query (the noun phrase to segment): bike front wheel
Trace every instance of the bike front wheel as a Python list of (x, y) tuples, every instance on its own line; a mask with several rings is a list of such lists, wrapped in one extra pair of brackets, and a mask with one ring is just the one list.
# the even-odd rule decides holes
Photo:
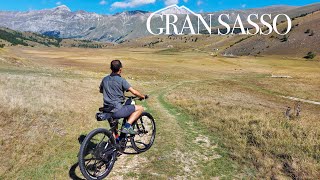
[(154, 119), (150, 113), (144, 112), (140, 117), (135, 123), (133, 126), (134, 130), (139, 133), (138, 134), (131, 138), (131, 143), (134, 150), (139, 153), (147, 151), (149, 149), (150, 149), (154, 142), (156, 133), (156, 125)]
[(81, 172), (86, 179), (93, 180), (102, 179), (106, 177), (111, 171), (113, 167), (116, 160), (117, 151), (116, 149), (115, 142), (113, 136), (111, 132), (103, 128), (99, 128), (94, 130), (88, 134), (84, 140), (81, 145), (79, 154), (78, 158), (79, 162), (79, 165)]

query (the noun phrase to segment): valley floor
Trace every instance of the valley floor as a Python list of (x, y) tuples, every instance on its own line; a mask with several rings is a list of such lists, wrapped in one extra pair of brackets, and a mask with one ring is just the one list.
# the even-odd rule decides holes
[[(123, 76), (135, 87), (152, 97), (143, 105), (156, 117), (157, 133), (155, 144), (148, 152), (137, 155), (122, 155), (110, 175), (111, 179), (209, 179), (259, 179), (263, 178), (286, 179), (314, 179), (320, 176), (320, 106), (307, 101), (301, 102), (301, 114), (298, 118), (292, 113), (299, 102), (282, 96), (293, 97), (320, 103), (320, 62), (274, 57), (240, 57), (234, 58), (214, 57), (204, 52), (194, 51), (181, 52), (162, 49), (132, 49), (128, 48), (114, 49), (41, 48), (26, 48), (16, 47), (0, 49), (0, 159), (2, 163), (0, 167), (0, 179), (82, 179), (77, 164), (77, 154), (79, 149), (78, 136), (89, 133), (95, 127), (106, 127), (107, 123), (95, 122), (95, 113), (102, 104), (102, 97), (98, 90), (101, 79), (109, 73), (109, 62), (114, 59), (122, 59), (124, 66)], [(288, 107), (292, 108), (290, 117), (286, 117), (284, 113)], [(292, 78), (274, 78), (274, 76), (289, 76)]]

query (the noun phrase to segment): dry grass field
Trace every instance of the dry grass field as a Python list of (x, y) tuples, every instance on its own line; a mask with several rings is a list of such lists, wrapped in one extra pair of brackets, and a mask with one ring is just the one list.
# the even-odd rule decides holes
[[(157, 132), (155, 144), (148, 152), (137, 155), (124, 155), (119, 158), (114, 169), (110, 175), (111, 179), (225, 179), (317, 179), (320, 175), (320, 105), (301, 102), (301, 116), (295, 117), (293, 113), (296, 102), (280, 96), (288, 96), (320, 102), (320, 61), (310, 61), (273, 56), (261, 57), (240, 57), (234, 58), (214, 57), (206, 53), (191, 50), (182, 52), (171, 49), (142, 49), (137, 48), (101, 49), (55, 48), (26, 48), (16, 47), (0, 49), (0, 161), (0, 179), (82, 179), (76, 163), (79, 146), (78, 137), (89, 132), (96, 127), (107, 127), (106, 123), (95, 122), (95, 113), (102, 104), (102, 98), (98, 91), (99, 82), (109, 71), (109, 62), (114, 59), (122, 59), (124, 66), (123, 76), (135, 87), (151, 97), (144, 105), (156, 118)], [(292, 113), (288, 120), (283, 114), (289, 105)], [(272, 75), (292, 77), (290, 78), (271, 78)]]

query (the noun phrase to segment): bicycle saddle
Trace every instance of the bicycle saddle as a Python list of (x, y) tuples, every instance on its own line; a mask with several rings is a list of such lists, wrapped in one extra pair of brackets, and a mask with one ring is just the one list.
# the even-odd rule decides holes
[(112, 110), (115, 108), (112, 106), (106, 106), (99, 108), (100, 113), (99, 111), (96, 115), (96, 117), (97, 121), (101, 121), (110, 120), (112, 119), (112, 114), (113, 114)]
[(113, 106), (112, 106), (108, 105), (110, 106), (106, 106), (99, 108), (100, 113), (101, 112), (108, 113), (112, 113), (112, 109), (113, 111), (115, 107)]

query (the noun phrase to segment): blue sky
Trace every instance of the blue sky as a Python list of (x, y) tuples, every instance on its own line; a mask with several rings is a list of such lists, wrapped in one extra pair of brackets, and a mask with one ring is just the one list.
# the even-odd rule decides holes
[(196, 12), (211, 12), (220, 10), (233, 9), (240, 9), (253, 8), (274, 5), (290, 5), (299, 6), (319, 2), (315, 0), (251, 0), (219, 0), (215, 1), (209, 0), (0, 0), (1, 3), (0, 10), (20, 10), (18, 11), (36, 10), (55, 7), (59, 5), (66, 5), (73, 11), (79, 10), (83, 10), (91, 12), (95, 12), (101, 14), (112, 14), (123, 11), (128, 10), (136, 10), (155, 11), (166, 6), (166, 5), (175, 4), (184, 5)]

